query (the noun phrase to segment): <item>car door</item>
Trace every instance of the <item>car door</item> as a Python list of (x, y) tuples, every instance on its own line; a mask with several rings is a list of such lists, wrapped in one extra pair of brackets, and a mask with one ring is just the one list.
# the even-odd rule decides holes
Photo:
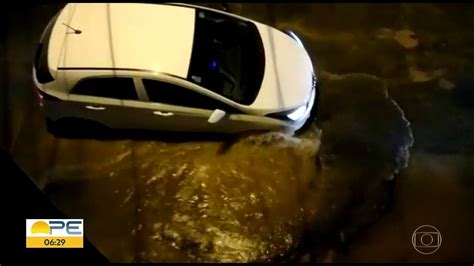
[[(235, 132), (268, 128), (276, 125), (269, 123), (265, 124), (264, 118), (246, 114), (222, 102), (187, 88), (160, 80), (143, 78), (141, 84), (146, 94), (147, 102), (124, 101), (124, 105), (135, 110), (129, 114), (135, 117), (136, 123), (148, 128), (175, 131), (208, 132)], [(209, 123), (208, 120), (216, 109), (225, 111), (226, 115), (223, 119), (216, 123)], [(266, 119), (270, 121), (273, 119)]]
[(63, 108), (63, 116), (70, 117), (77, 117), (98, 122), (112, 128), (121, 128), (128, 127), (129, 122), (123, 115), (126, 111), (121, 101), (125, 100), (139, 99), (134, 85), (133, 78), (127, 77), (105, 76), (99, 77), (87, 78), (79, 81), (71, 91), (68, 98), (69, 99), (67, 108)]
[(212, 110), (208, 110), (200, 108), (196, 108), (192, 105), (185, 104), (190, 100), (194, 101), (200, 94), (192, 92), (187, 89), (171, 83), (153, 79), (142, 79), (137, 87), (138, 91), (143, 90), (143, 98), (139, 101), (135, 101), (127, 100), (123, 102), (124, 106), (129, 110), (127, 116), (134, 118), (134, 128), (151, 129), (173, 131), (206, 131), (206, 127), (207, 121), (212, 113)]

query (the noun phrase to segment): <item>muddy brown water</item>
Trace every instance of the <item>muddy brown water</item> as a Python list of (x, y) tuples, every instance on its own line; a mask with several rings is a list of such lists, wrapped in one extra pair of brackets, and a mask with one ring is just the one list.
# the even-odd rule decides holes
[[(44, 131), (43, 151), (34, 151), (49, 158), (49, 162), (37, 167), (39, 175), (37, 181), (57, 206), (70, 216), (84, 218), (86, 235), (111, 261), (201, 262), (292, 261), (308, 250), (305, 245), (320, 243), (329, 246), (344, 243), (361, 227), (369, 224), (382, 214), (390, 199), (390, 187), (394, 174), (407, 164), (409, 157), (408, 149), (413, 142), (408, 122), (395, 102), (390, 99), (384, 82), (372, 76), (355, 74), (346, 76), (328, 77), (323, 80), (325, 88), (321, 117), (307, 131), (297, 136), (277, 132), (243, 135), (229, 143), (225, 141), (189, 141), (169, 142), (157, 140), (115, 140), (54, 138)], [(375, 106), (381, 112), (371, 112)]]

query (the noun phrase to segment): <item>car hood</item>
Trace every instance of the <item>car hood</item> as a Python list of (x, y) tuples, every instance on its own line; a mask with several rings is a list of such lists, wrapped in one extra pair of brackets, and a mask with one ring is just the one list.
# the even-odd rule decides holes
[(265, 55), (265, 68), (264, 75), (261, 87), (256, 99), (250, 106), (252, 110), (263, 115), (275, 112), (286, 111), (303, 105), (309, 98), (312, 87), (313, 66), (310, 57), (302, 45), (285, 33), (271, 27), (255, 22), (261, 36), (264, 47)]

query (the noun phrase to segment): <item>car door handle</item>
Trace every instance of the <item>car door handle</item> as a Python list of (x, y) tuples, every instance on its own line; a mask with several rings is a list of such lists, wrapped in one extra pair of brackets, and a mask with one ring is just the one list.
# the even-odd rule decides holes
[(91, 110), (97, 110), (99, 111), (104, 110), (107, 108), (100, 106), (92, 106), (88, 105), (84, 107)]
[(175, 115), (173, 114), (175, 113), (169, 112), (164, 112), (158, 111), (154, 111), (153, 114), (166, 117), (171, 116)]

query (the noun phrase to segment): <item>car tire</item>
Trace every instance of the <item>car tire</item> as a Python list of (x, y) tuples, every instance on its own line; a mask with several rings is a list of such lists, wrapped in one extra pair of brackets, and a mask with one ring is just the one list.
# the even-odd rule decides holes
[(102, 124), (98, 122), (86, 119), (78, 118), (61, 118), (55, 121), (49, 118), (46, 119), (46, 124), (48, 132), (56, 136), (63, 137), (79, 137), (102, 136), (107, 134), (109, 128)]
[(59, 124), (57, 123), (58, 122), (49, 118), (46, 118), (46, 128), (48, 132), (54, 135), (60, 134), (61, 132)]

